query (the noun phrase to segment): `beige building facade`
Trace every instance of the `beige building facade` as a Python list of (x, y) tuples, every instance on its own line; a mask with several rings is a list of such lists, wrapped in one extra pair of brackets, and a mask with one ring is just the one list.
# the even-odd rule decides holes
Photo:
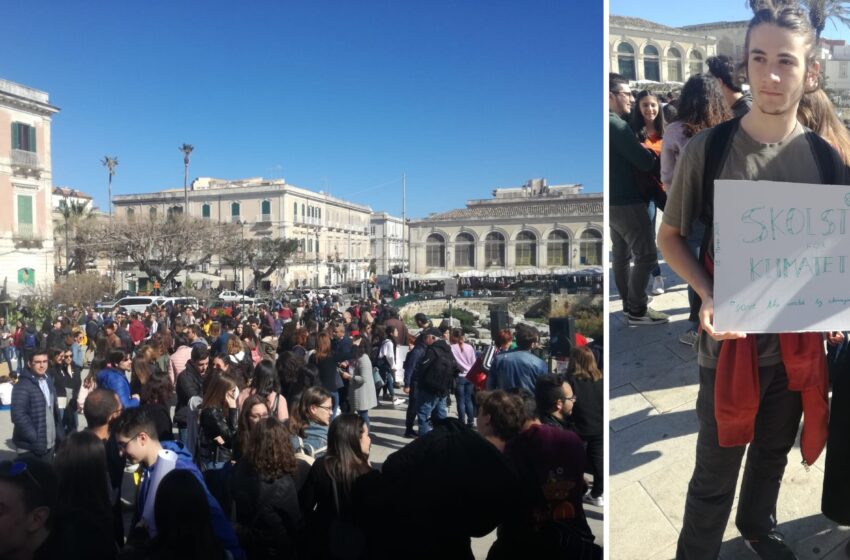
[(0, 286), (5, 283), (10, 296), (14, 297), (50, 289), (54, 282), (54, 264), (52, 214), (51, 121), (59, 109), (50, 104), (48, 93), (0, 78)]
[[(371, 209), (366, 206), (286, 183), (284, 179), (251, 178), (239, 180), (230, 180), (202, 177), (194, 180), (188, 193), (189, 215), (222, 223), (240, 223), (245, 236), (295, 239), (299, 241), (298, 251), (285, 267), (266, 279), (267, 287), (317, 286), (367, 278), (370, 253), (369, 237)], [(136, 219), (184, 212), (184, 189), (171, 189), (149, 193), (113, 196), (115, 212), (119, 218)], [(210, 263), (202, 263), (202, 270), (238, 284), (242, 277), (242, 271), (232, 269), (215, 256)], [(251, 273), (247, 268), (244, 275), (246, 285), (252, 284)]]
[(699, 31), (688, 31), (684, 29), (671, 27), (638, 18), (610, 15), (609, 20), (609, 55), (611, 71), (621, 74), (631, 81), (643, 81), (684, 83), (690, 76), (706, 71), (705, 60), (717, 54), (717, 40), (715, 36)]
[(384, 212), (374, 212), (371, 217), (370, 230), (370, 246), (371, 258), (375, 263), (375, 273), (379, 275), (388, 275), (397, 272), (406, 271), (409, 267), (407, 260), (408, 255), (407, 250), (408, 229), (401, 219)]
[(535, 272), (562, 274), (592, 267), (602, 267), (603, 193), (583, 194), (581, 185), (548, 185), (545, 179), (532, 179), (520, 187), (494, 189), (492, 199), (470, 200), (465, 208), (435, 214), (410, 223), (411, 272), (420, 275), (460, 275), (477, 276), (531, 273)]

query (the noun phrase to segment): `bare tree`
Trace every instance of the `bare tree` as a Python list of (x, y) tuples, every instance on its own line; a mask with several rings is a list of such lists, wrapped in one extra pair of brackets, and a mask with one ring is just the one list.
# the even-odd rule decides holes
[(221, 254), (221, 260), (234, 269), (240, 269), (247, 266), (252, 272), (253, 276), (252, 284), (255, 290), (261, 281), (270, 276), (276, 271), (285, 267), (288, 260), (298, 249), (298, 241), (293, 239), (273, 238), (269, 237), (242, 239), (238, 236), (230, 236), (224, 243)]
[(152, 218), (147, 221), (137, 220), (130, 222), (116, 223), (104, 228), (101, 240), (102, 246), (110, 251), (113, 256), (130, 262), (151, 279), (167, 286), (180, 272), (189, 271), (202, 264), (208, 263), (212, 255), (219, 253), (226, 240), (239, 234), (231, 224), (219, 224), (178, 214), (163, 218)]

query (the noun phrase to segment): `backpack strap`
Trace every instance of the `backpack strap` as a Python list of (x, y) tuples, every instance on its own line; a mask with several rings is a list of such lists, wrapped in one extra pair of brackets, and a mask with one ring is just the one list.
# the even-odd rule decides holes
[(805, 136), (812, 150), (819, 172), (822, 184), (828, 185), (832, 185), (836, 184), (836, 162), (833, 153), (833, 149), (827, 141), (809, 129), (806, 129)]
[[(703, 263), (713, 238), (714, 183), (727, 157), (732, 144), (732, 140), (740, 125), (740, 116), (722, 123), (710, 129), (705, 154), (703, 173), (703, 183), (702, 212), (699, 219), (705, 225), (698, 255), (698, 263)], [(693, 322), (699, 322), (699, 311), (702, 305), (701, 298), (695, 293), (691, 301), (689, 320)]]

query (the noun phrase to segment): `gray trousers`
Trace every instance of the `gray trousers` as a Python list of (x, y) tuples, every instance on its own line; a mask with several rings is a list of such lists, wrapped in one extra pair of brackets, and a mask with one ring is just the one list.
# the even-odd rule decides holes
[(682, 530), (679, 537), (676, 560), (717, 560), (723, 536), (732, 507), (740, 465), (746, 450), (747, 456), (736, 518), (736, 525), (743, 537), (749, 539), (761, 537), (771, 532), (776, 526), (776, 507), (781, 481), (787, 462), (787, 456), (795, 441), (802, 412), (800, 393), (788, 391), (785, 367), (780, 365), (759, 368), (760, 398), (753, 441), (748, 446), (722, 447), (718, 445), (717, 426), (714, 413), (715, 369), (700, 367), (700, 384), (696, 408), (700, 426), (696, 450), (696, 465), (688, 489)]
[[(609, 206), (609, 224), (612, 243), (612, 268), (616, 285), (623, 303), (624, 312), (640, 315), (645, 313), (648, 301), (646, 290), (651, 272), (658, 263), (657, 252), (652, 225), (648, 216), (646, 204), (640, 203), (631, 205), (617, 206), (613, 205)], [(633, 259), (634, 267), (629, 266)]]

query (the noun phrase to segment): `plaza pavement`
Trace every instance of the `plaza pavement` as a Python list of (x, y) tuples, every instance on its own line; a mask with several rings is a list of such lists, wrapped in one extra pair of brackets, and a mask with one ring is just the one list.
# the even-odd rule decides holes
[[(403, 437), (406, 408), (406, 402), (395, 409), (383, 403), (377, 408), (370, 411), (372, 447), (370, 456), (373, 466), (379, 469), (388, 456), (408, 443), (410, 439)], [(12, 435), (12, 426), (9, 410), (0, 411), (0, 460), (15, 457), (11, 441)], [(602, 507), (584, 505), (590, 527), (596, 537), (596, 542), (604, 547)], [(490, 547), (495, 539), (495, 532), (478, 539), (473, 539), (472, 545), (476, 560), (484, 560)], [(132, 485), (129, 481), (131, 475), (125, 475), (124, 496), (131, 495)], [(456, 417), (456, 409), (454, 403), (449, 414)], [(85, 427), (85, 419), (80, 415), (80, 428)], [(411, 527), (411, 537), (417, 528)], [(399, 389), (397, 396), (404, 396)], [(129, 516), (125, 521), (129, 524)], [(399, 499), (405, 499), (402, 495)]]
[[(669, 560), (674, 558), (678, 533), (681, 527), (687, 486), (694, 466), (697, 427), (695, 408), (698, 386), (698, 371), (694, 349), (679, 342), (678, 337), (687, 329), (688, 305), (686, 285), (662, 261), (662, 271), (667, 289), (663, 295), (655, 296), (650, 306), (671, 316), (670, 324), (632, 327), (626, 321), (613, 279), (610, 275), (610, 306), (609, 361), (606, 369), (610, 384), (609, 407), (610, 414), (609, 551), (611, 560)], [(808, 472), (802, 465), (799, 440), (789, 455), (789, 463), (783, 479), (777, 509), (778, 529), (801, 560), (819, 559), (834, 560), (845, 559), (844, 546), (850, 535), (849, 529), (839, 527), (820, 513), (824, 454)], [(745, 546), (734, 524), (737, 493), (721, 550), (722, 560), (756, 558)]]

